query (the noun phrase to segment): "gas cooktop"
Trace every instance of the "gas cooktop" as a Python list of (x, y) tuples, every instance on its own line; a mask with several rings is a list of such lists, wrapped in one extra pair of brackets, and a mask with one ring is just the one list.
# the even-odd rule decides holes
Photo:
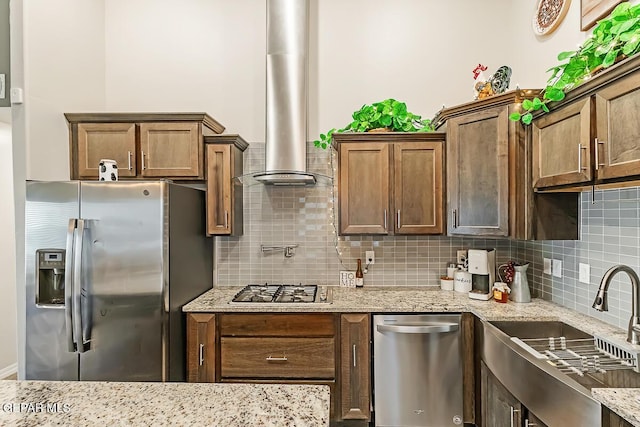
[(298, 303), (303, 304), (326, 304), (331, 303), (330, 298), (330, 293), (326, 287), (313, 285), (268, 284), (259, 285), (255, 284), (251, 284), (246, 286), (235, 295), (230, 303), (246, 304), (251, 303), (255, 303), (261, 305), (272, 303), (277, 304), (294, 304)]

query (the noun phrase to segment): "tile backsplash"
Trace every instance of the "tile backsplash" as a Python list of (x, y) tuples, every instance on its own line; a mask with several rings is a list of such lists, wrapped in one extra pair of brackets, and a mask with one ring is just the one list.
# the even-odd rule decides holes
[[(510, 259), (530, 263), (528, 278), (534, 296), (553, 301), (625, 329), (631, 313), (631, 287), (626, 273), (616, 276), (609, 289), (609, 312), (601, 313), (591, 308), (600, 280), (608, 268), (619, 263), (626, 264), (640, 272), (640, 188), (596, 190), (592, 198), (591, 190), (581, 193), (581, 241), (512, 241), (505, 239), (465, 238), (438, 236), (337, 236), (334, 216), (337, 212), (336, 188), (328, 184), (311, 187), (278, 187), (250, 184), (244, 186), (244, 235), (239, 237), (216, 237), (216, 283), (220, 285), (239, 285), (264, 282), (309, 283), (338, 285), (340, 270), (355, 270), (357, 258), (365, 259), (365, 250), (375, 250), (376, 260), (365, 276), (365, 286), (439, 286), (438, 278), (446, 272), (446, 264), (456, 260), (456, 250), (464, 248), (496, 248), (498, 264)], [(318, 149), (309, 144), (307, 158), (310, 172), (333, 176), (337, 162), (335, 152)], [(252, 143), (245, 153), (245, 175), (264, 169), (264, 143)], [(562, 261), (562, 277), (543, 274), (543, 257)], [(261, 252), (261, 245), (278, 246), (297, 243), (294, 256), (286, 258), (283, 251)], [(587, 263), (590, 267), (589, 283), (578, 282), (579, 263)]]
[[(581, 194), (580, 241), (570, 241), (516, 242), (513, 249), (516, 259), (531, 262), (529, 279), (532, 286), (534, 295), (553, 301), (622, 328), (626, 328), (631, 314), (632, 289), (629, 278), (625, 273), (615, 276), (609, 287), (609, 311), (600, 313), (591, 307), (601, 280), (605, 272), (611, 267), (618, 264), (625, 264), (640, 273), (640, 189), (635, 187), (621, 189), (586, 191)], [(543, 273), (543, 258), (562, 260), (562, 278)], [(590, 267), (589, 283), (579, 282), (579, 263), (587, 263)]]
[[(340, 270), (355, 271), (357, 258), (365, 259), (365, 250), (375, 250), (375, 264), (370, 266), (365, 277), (365, 286), (439, 286), (439, 277), (446, 273), (446, 265), (456, 260), (456, 250), (466, 248), (496, 248), (499, 263), (509, 259), (512, 243), (504, 239), (453, 238), (442, 236), (337, 236), (334, 215), (337, 211), (336, 189), (330, 185), (319, 185), (312, 187), (277, 187), (253, 184), (244, 186), (244, 235), (239, 237), (217, 237), (217, 283), (221, 285), (235, 285), (266, 282), (296, 282), (338, 285)], [(317, 149), (310, 144), (308, 148), (308, 171), (333, 177), (337, 160), (334, 152)], [(260, 171), (264, 166), (264, 143), (252, 143), (245, 153), (245, 174)], [(281, 246), (288, 244), (298, 244), (293, 257), (285, 258), (283, 251), (261, 252), (260, 245)]]

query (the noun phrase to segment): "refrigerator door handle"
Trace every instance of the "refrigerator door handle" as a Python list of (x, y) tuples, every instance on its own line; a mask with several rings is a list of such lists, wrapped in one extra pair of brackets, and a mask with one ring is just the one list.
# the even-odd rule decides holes
[(81, 219), (77, 219), (77, 232), (75, 238), (75, 244), (73, 268), (73, 277), (72, 300), (73, 298), (72, 310), (73, 330), (76, 341), (77, 352), (81, 353), (85, 352), (84, 342), (83, 338), (81, 293), (82, 283), (81, 277), (82, 273), (82, 259), (84, 235), (85, 221)]
[(69, 220), (66, 241), (65, 263), (67, 274), (65, 274), (65, 288), (64, 292), (65, 296), (65, 324), (68, 348), (69, 352), (76, 352), (76, 342), (74, 338), (73, 319), (73, 297), (72, 293), (74, 286), (73, 282), (74, 274), (72, 274), (74, 265), (74, 234), (77, 224), (77, 219), (71, 218)]

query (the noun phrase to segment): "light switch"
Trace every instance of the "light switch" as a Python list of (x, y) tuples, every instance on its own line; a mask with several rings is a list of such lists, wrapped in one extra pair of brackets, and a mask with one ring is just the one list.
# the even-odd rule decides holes
[(589, 283), (590, 279), (590, 265), (585, 263), (579, 263), (579, 282), (585, 283)]
[(552, 268), (551, 259), (547, 258), (543, 258), (543, 273), (546, 274), (551, 275), (552, 273)]
[(552, 270), (553, 272), (553, 276), (556, 277), (561, 278), (562, 276), (562, 262), (563, 261), (554, 259), (553, 262), (553, 266)]

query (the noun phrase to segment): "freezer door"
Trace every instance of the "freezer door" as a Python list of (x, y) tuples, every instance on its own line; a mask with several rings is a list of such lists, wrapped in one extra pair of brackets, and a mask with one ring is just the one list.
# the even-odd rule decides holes
[(80, 357), (80, 380), (143, 381), (163, 381), (165, 356), (163, 338), (166, 316), (163, 304), (166, 253), (164, 194), (166, 190), (166, 182), (82, 182), (80, 214), (85, 221), (85, 238), (82, 264), (82, 330), (88, 345)]
[[(25, 226), (26, 298), (24, 309), (25, 323), (25, 380), (78, 380), (78, 354), (69, 350), (70, 332), (68, 335), (65, 320), (65, 305), (43, 304), (36, 305), (36, 272), (38, 260), (36, 255), (38, 250), (44, 254), (65, 254), (67, 247), (67, 237), (69, 230), (69, 220), (79, 216), (79, 182), (26, 182)], [(53, 269), (41, 273), (53, 273)], [(67, 269), (65, 276), (72, 273)], [(56, 285), (61, 286), (63, 282)]]

